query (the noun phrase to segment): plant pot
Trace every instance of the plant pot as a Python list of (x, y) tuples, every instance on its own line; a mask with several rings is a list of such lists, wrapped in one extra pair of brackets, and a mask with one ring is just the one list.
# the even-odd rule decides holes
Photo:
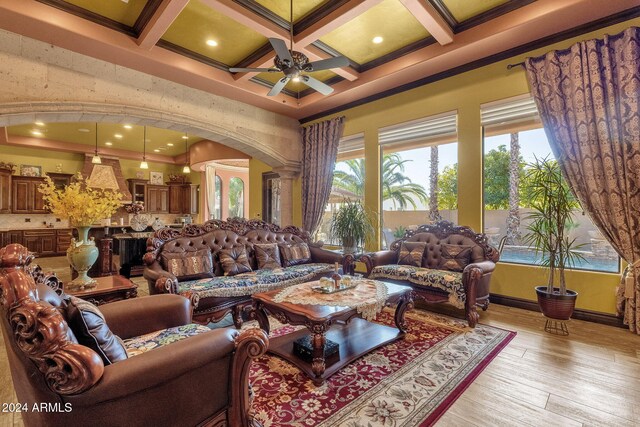
[(346, 238), (342, 240), (343, 254), (352, 254), (356, 252), (357, 248), (357, 246), (354, 239), (350, 238), (348, 239)]
[(537, 286), (535, 288), (539, 306), (542, 312), (546, 317), (558, 320), (569, 320), (574, 310), (577, 296), (577, 292), (571, 290), (567, 290), (565, 295), (561, 295), (559, 292), (559, 288), (554, 288), (554, 292), (552, 293), (547, 292), (547, 286)]

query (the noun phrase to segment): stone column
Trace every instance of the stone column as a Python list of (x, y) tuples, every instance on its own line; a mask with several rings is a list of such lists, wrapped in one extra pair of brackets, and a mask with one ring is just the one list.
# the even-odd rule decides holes
[(280, 180), (280, 224), (281, 228), (293, 224), (293, 180), (298, 176), (298, 171), (286, 168), (274, 168), (273, 171), (279, 174)]

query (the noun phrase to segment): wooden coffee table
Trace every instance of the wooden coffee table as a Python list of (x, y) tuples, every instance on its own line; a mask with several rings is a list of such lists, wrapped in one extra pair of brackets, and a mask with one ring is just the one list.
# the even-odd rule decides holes
[[(307, 328), (279, 337), (271, 338), (268, 351), (279, 356), (295, 365), (308, 375), (316, 385), (321, 385), (325, 379), (355, 359), (379, 347), (403, 337), (406, 331), (405, 311), (413, 307), (412, 289), (407, 286), (385, 283), (388, 292), (387, 305), (397, 304), (394, 317), (396, 328), (369, 322), (361, 318), (356, 309), (342, 306), (311, 305), (275, 302), (274, 298), (281, 290), (253, 294), (254, 303), (253, 312), (263, 330), (269, 334), (268, 312), (281, 322), (293, 325), (303, 325)], [(293, 344), (295, 340), (307, 336), (311, 331), (312, 353), (312, 363), (302, 360), (294, 351)], [(325, 359), (325, 344), (327, 339), (339, 344), (339, 353)]]
[(96, 305), (106, 304), (107, 303), (137, 297), (137, 285), (125, 277), (118, 275), (111, 275), (113, 276), (95, 277), (97, 283), (96, 287), (82, 290), (74, 290), (64, 291), (69, 294), (88, 301)]

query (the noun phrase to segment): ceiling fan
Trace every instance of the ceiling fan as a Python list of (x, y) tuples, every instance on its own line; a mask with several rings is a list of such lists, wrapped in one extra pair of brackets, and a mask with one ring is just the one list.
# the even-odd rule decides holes
[(306, 74), (310, 72), (344, 67), (349, 65), (349, 61), (346, 57), (342, 56), (321, 60), (313, 62), (309, 62), (307, 56), (300, 52), (293, 50), (293, 0), (291, 0), (291, 5), (290, 36), (290, 49), (288, 49), (284, 40), (275, 38), (268, 38), (276, 54), (273, 68), (228, 68), (231, 73), (246, 72), (283, 72), (285, 76), (277, 81), (267, 95), (272, 96), (278, 95), (290, 80), (301, 82), (324, 95), (332, 93), (334, 89), (328, 85)]

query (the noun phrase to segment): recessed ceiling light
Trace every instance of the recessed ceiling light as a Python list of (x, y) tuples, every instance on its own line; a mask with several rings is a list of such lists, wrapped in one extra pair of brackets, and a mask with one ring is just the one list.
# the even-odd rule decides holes
[(175, 145), (172, 143), (167, 143), (167, 146), (172, 147)]
[(218, 46), (218, 42), (212, 39), (210, 39), (206, 41), (206, 44), (209, 46), (214, 47)]
[(110, 146), (114, 145), (112, 144), (114, 143), (107, 141), (109, 142), (105, 142), (105, 145)]
[(45, 124), (45, 123), (41, 121), (37, 121), (36, 120), (35, 125), (40, 126), (44, 126)]
[(127, 124), (123, 126), (125, 129), (132, 129), (132, 125), (129, 125)]
[(43, 136), (43, 133), (38, 130), (32, 130), (31, 133), (32, 135), (37, 136)]
[(379, 36), (377, 36), (372, 39), (372, 43), (379, 44), (383, 42), (383, 37)]
[(184, 135), (180, 138), (187, 140), (185, 139), (188, 139), (188, 136)]
[(156, 152), (160, 152), (160, 150), (159, 149), (155, 149), (152, 151)]
[(89, 133), (90, 131), (89, 129), (85, 128), (80, 128), (76, 130), (78, 130), (78, 132), (86, 133)]
[(123, 138), (122, 134), (114, 134), (114, 137), (118, 139), (122, 139)]

